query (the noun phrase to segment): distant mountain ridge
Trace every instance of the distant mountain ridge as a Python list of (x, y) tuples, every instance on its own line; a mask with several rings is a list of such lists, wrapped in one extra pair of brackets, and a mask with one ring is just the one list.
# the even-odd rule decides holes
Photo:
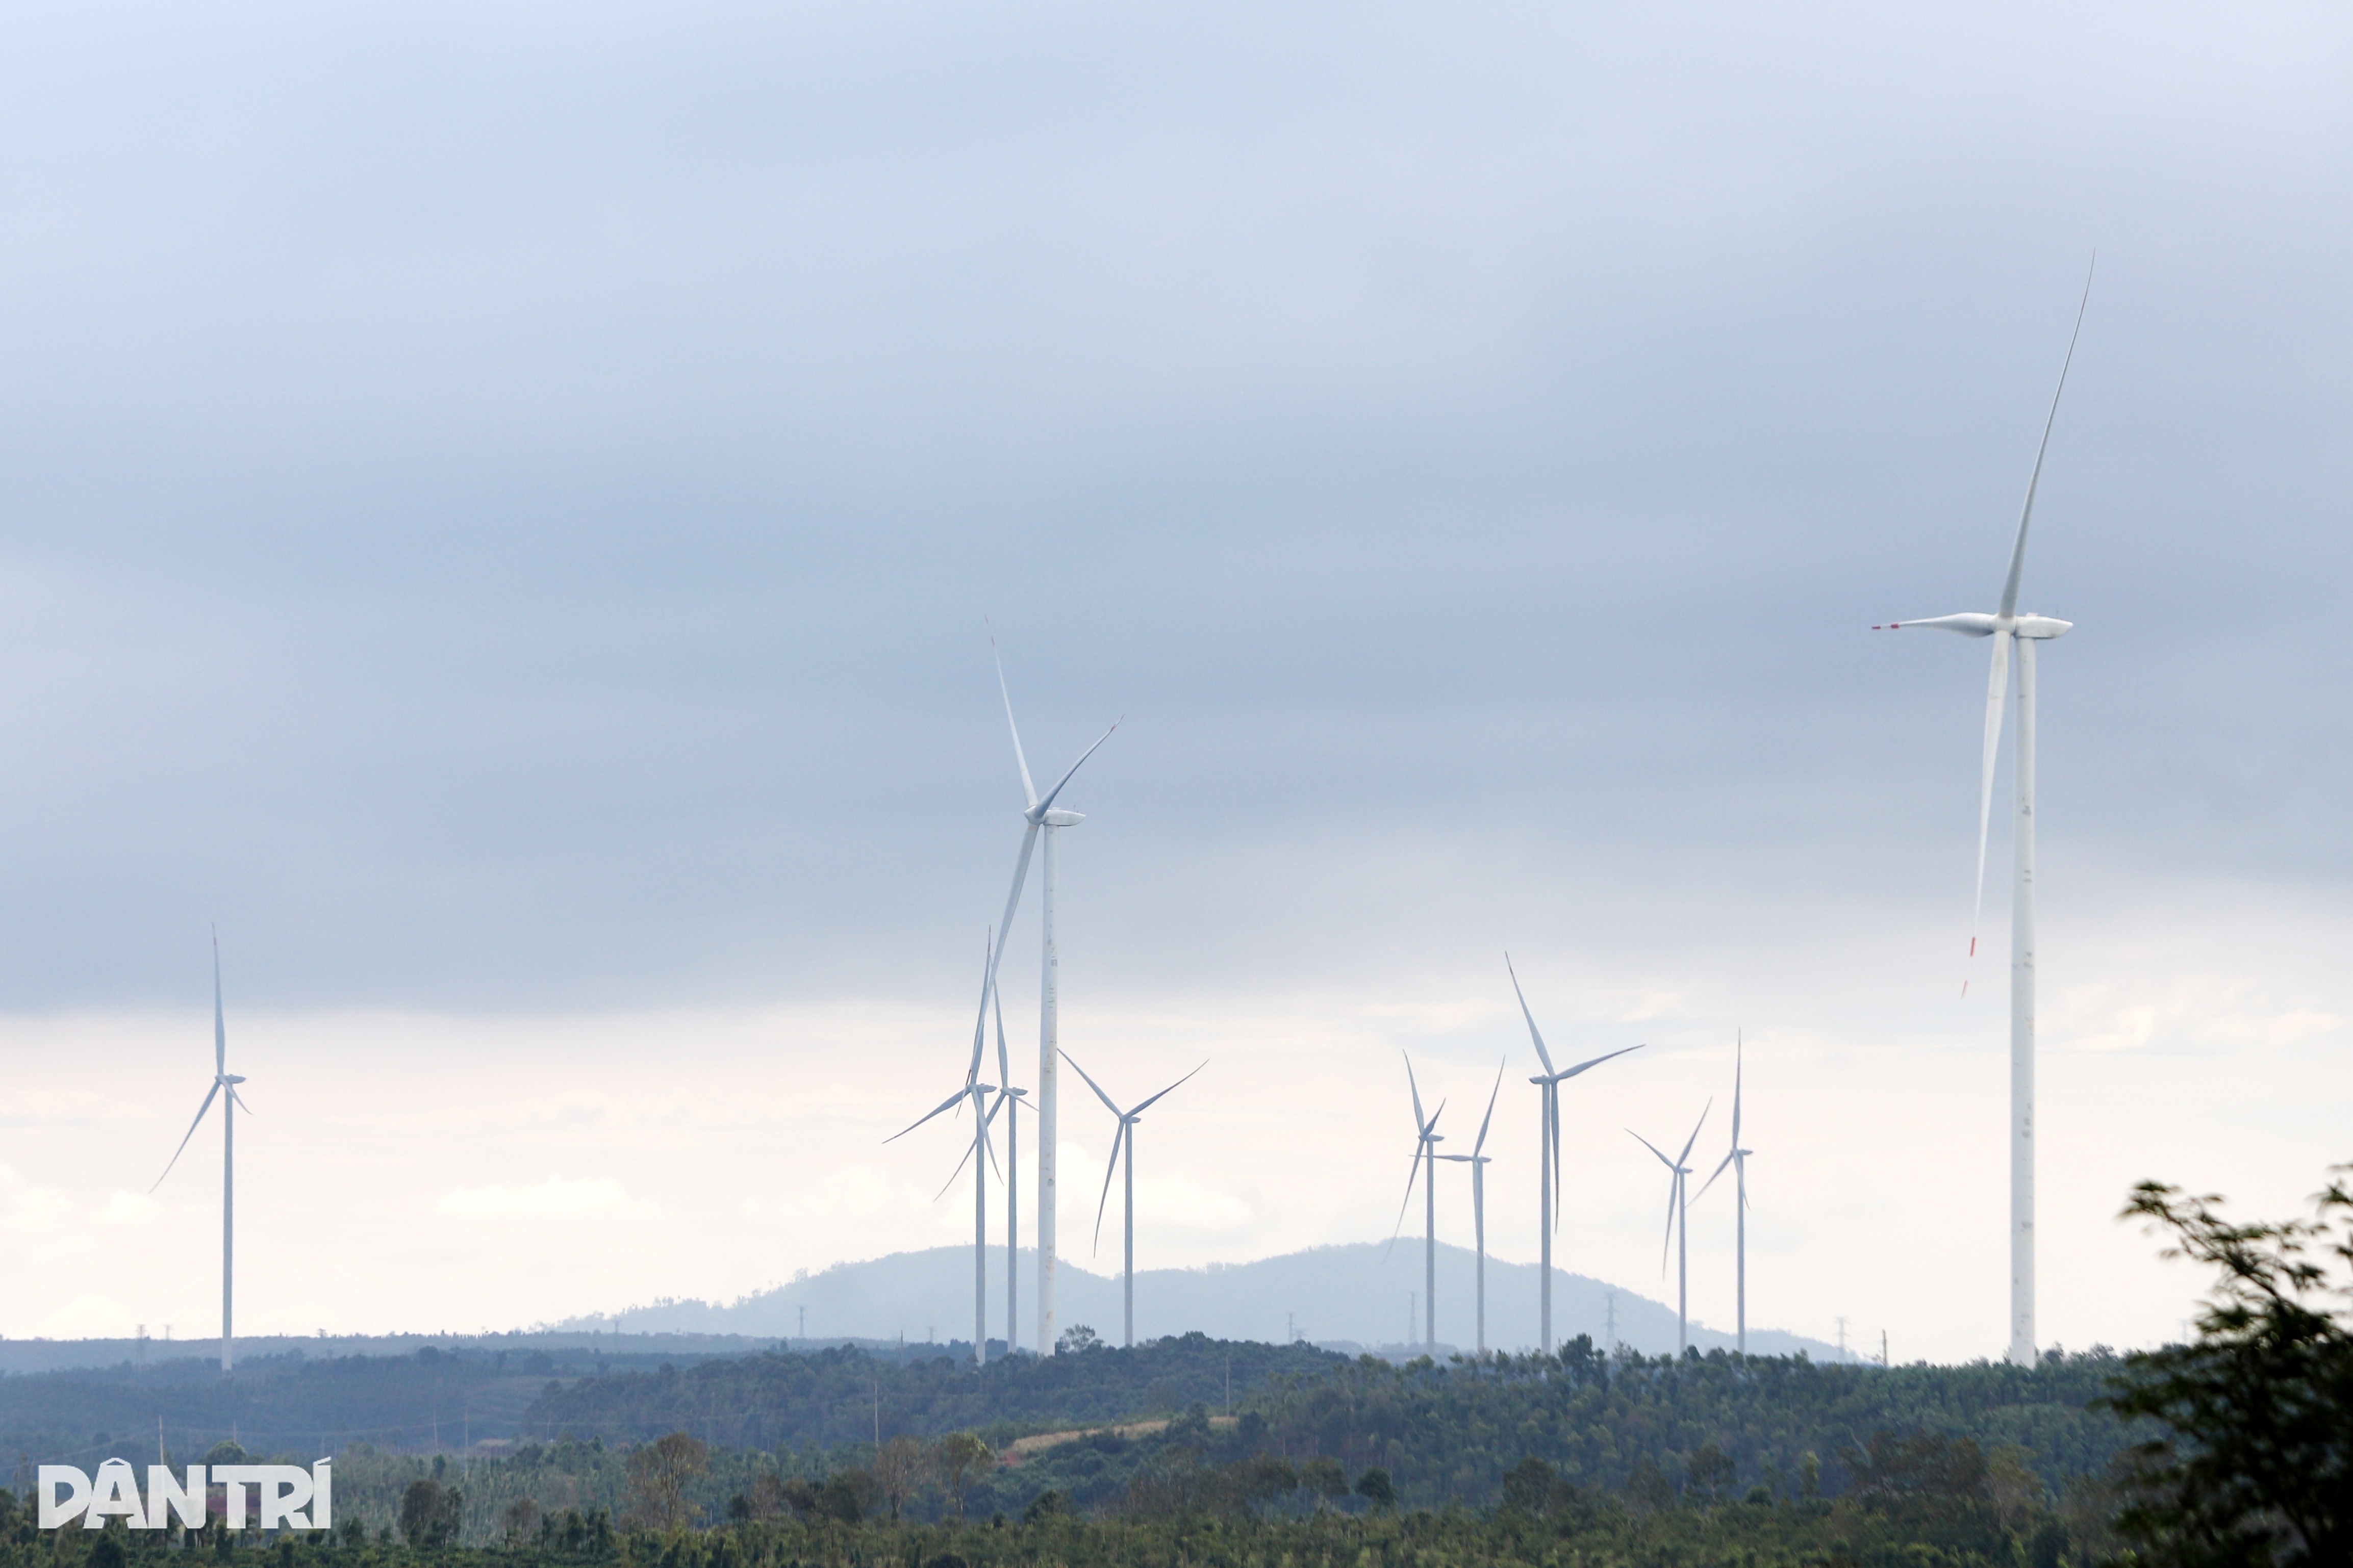
[[(1282, 1343), (1294, 1337), (1335, 1349), (1388, 1353), (1419, 1349), (1422, 1317), (1415, 1298), (1423, 1287), (1423, 1248), (1404, 1243), (1333, 1245), (1246, 1263), (1140, 1271), (1134, 1282), (1138, 1341), (1198, 1331), (1215, 1338)], [(795, 1342), (895, 1339), (970, 1344), (973, 1258), (968, 1247), (944, 1247), (846, 1263), (726, 1304), (671, 1300), (551, 1325), (554, 1330), (772, 1336)], [(1672, 1308), (1592, 1278), (1555, 1269), (1554, 1325), (1557, 1342), (1583, 1334), (1654, 1354), (1675, 1350), (1676, 1324)], [(1488, 1344), (1496, 1349), (1533, 1349), (1538, 1338), (1537, 1265), (1487, 1261)], [(1438, 1249), (1439, 1349), (1471, 1349), (1475, 1341), (1476, 1256), (1470, 1249), (1441, 1244)], [(1060, 1265), (1059, 1321), (1063, 1327), (1083, 1324), (1115, 1344), (1121, 1334), (1121, 1282), (1064, 1261)], [(1751, 1353), (1839, 1359), (1835, 1346), (1788, 1331), (1752, 1326), (1747, 1340)], [(1024, 1250), (1018, 1267), (1021, 1347), (1033, 1350), (1036, 1254)], [(1004, 1338), (1004, 1254), (1000, 1247), (991, 1258), (989, 1338)], [(1690, 1342), (1703, 1350), (1732, 1347), (1730, 1332), (1694, 1321)]]

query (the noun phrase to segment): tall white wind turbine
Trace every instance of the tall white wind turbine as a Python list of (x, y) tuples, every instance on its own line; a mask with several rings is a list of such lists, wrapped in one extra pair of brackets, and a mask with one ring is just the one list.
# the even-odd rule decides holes
[(1929, 619), (1891, 623), (1873, 629), (1934, 628), (1993, 639), (1983, 734), (1976, 905), (1969, 952), (1974, 958), (1981, 917), (1991, 803), (2009, 671), (2014, 654), (2017, 669), (2015, 752), (2016, 781), (2010, 982), (2010, 1309), (2009, 1360), (2031, 1367), (2037, 1360), (2035, 1311), (2034, 1174), (2035, 985), (2035, 849), (2036, 645), (2071, 631), (2072, 622), (2017, 611), (2032, 508), (2045, 456), (2088, 300), (2089, 276), (2033, 465), (1997, 612), (1956, 614)]
[(1604, 1062), (1643, 1047), (1624, 1047), (1556, 1071), (1506, 954), (1507, 968), (1544, 1072), (1528, 1080), (1540, 1089), (1540, 1340), (1542, 1351), (1548, 1355), (1553, 1348), (1552, 1321), (1553, 1238), (1559, 1223), (1561, 1147), (1558, 1090), (1560, 1084)]
[(1401, 1226), (1417, 1176), (1422, 1180), (1426, 1199), (1424, 1313), (1425, 1317), (1425, 1347), (1435, 1346), (1435, 1164), (1439, 1157), (1435, 1146), (1444, 1139), (1436, 1130), (1445, 1101), (1425, 1117), (1409, 1054), (1405, 1058), (1417, 1127), (1416, 1150), (1398, 1221), (1393, 1227), (1391, 1247)]
[(1478, 1354), (1483, 1357), (1486, 1348), (1485, 1329), (1483, 1180), (1484, 1168), (1492, 1157), (1483, 1156), (1483, 1146), (1490, 1126), (1504, 1067), (1502, 1063), (1472, 1153), (1436, 1155), (1436, 1159), (1469, 1164), (1472, 1171), (1476, 1251), (1476, 1342)]
[(969, 1103), (975, 1115), (974, 1141), (942, 1190), (944, 1195), (968, 1162), (975, 1165), (975, 1354), (976, 1366), (986, 1366), (987, 1337), (986, 1278), (987, 1260), (986, 1195), (989, 1166), (995, 1160), (989, 1144), (990, 1099), (997, 1087), (978, 1080), (992, 993), (988, 979), (996, 950), (993, 943), (985, 943), (985, 969), (980, 1007), (966, 1078), (963, 1087), (921, 1118), (883, 1142), (893, 1142), (954, 1108)]
[(165, 1169), (151, 1187), (151, 1194), (161, 1186), (217, 1097), (227, 1091), (224, 1103), (224, 1152), (221, 1371), (226, 1376), (233, 1368), (234, 1126), (235, 1110), (245, 1106), (236, 1086), (247, 1080), (242, 1076), (227, 1073), (225, 1029), (217, 932), (212, 936), (215, 964), (215, 1004), (216, 1072), (212, 1084), (182, 1142)]
[(1032, 855), (1043, 835), (1041, 995), (1039, 1063), (1036, 1110), (1039, 1172), (1037, 1343), (1039, 1354), (1052, 1353), (1057, 1347), (1055, 1278), (1057, 1238), (1057, 1174), (1059, 1026), (1059, 975), (1054, 914), (1057, 832), (1083, 821), (1083, 815), (1054, 805), (1077, 771), (1118, 727), (1117, 721), (1090, 746), (1042, 797), (1034, 787), (1009, 700), (1009, 694), (992, 632), (991, 646), (1027, 804), (1023, 815), (1025, 826), (1017, 864), (990, 966), (991, 985), (1020, 899)]
[(1207, 1061), (1130, 1110), (1121, 1109), (1067, 1052), (1064, 1057), (1119, 1122), (1110, 1157), (1095, 1228), (1095, 1241), (1099, 1245), (1100, 1228), (1112, 1179), (1121, 1171), (1123, 1147), (1125, 1153), (1124, 1284), (1124, 1346), (1134, 1346), (1134, 1168), (1135, 1129), (1144, 1111), (1205, 1068)]
[[(1671, 1171), (1671, 1187), (1667, 1227), (1667, 1242), (1677, 1253), (1679, 1356), (1688, 1348), (1688, 1291), (1687, 1179), (1693, 1170), (1686, 1163), (1712, 1104), (1711, 1100), (1677, 1158), (1670, 1160), (1662, 1151), (1629, 1129), (1630, 1134), (1653, 1152)], [(1662, 1247), (1662, 1276), (1665, 1269), (1667, 1247)]]
[(1736, 1035), (1736, 1090), (1732, 1111), (1730, 1150), (1694, 1197), (1696, 1203), (1729, 1166), (1735, 1173), (1736, 1220), (1736, 1350), (1746, 1355), (1746, 1296), (1745, 1255), (1746, 1216), (1749, 1206), (1746, 1193), (1745, 1162), (1754, 1152), (1742, 1147), (1742, 1043)]

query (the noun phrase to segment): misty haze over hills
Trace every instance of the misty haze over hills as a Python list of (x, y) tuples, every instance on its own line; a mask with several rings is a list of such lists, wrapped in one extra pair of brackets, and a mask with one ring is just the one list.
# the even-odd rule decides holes
[[(1424, 1279), (1422, 1245), (1404, 1238), (1394, 1244), (1333, 1245), (1240, 1264), (1138, 1271), (1135, 1290), (1137, 1340), (1199, 1331), (1214, 1338), (1282, 1342), (1293, 1335), (1334, 1347), (1390, 1348), (1419, 1343), (1421, 1320), (1416, 1299)], [(791, 1339), (891, 1338), (969, 1342), (972, 1308), (971, 1251), (967, 1247), (944, 1247), (841, 1264), (727, 1304), (667, 1300), (606, 1316), (568, 1319), (558, 1330), (776, 1336)], [(1650, 1354), (1676, 1349), (1673, 1307), (1593, 1279), (1556, 1269), (1555, 1331), (1561, 1342), (1586, 1333), (1600, 1344), (1614, 1340)], [(1491, 1259), (1487, 1262), (1488, 1342), (1492, 1348), (1524, 1350), (1538, 1342), (1538, 1266)], [(1468, 1351), (1475, 1344), (1475, 1253), (1442, 1243), (1437, 1250), (1440, 1347)], [(1060, 1264), (1060, 1320), (1064, 1328), (1083, 1323), (1114, 1344), (1121, 1335), (1121, 1282), (1065, 1261)], [(1751, 1323), (1751, 1353), (1837, 1358), (1835, 1345)], [(1022, 1343), (1033, 1347), (1035, 1253), (1024, 1250), (1019, 1266)], [(990, 1335), (997, 1340), (1004, 1328), (1004, 1252), (991, 1250)], [(1732, 1333), (1694, 1321), (1690, 1341), (1701, 1349), (1732, 1348)]]

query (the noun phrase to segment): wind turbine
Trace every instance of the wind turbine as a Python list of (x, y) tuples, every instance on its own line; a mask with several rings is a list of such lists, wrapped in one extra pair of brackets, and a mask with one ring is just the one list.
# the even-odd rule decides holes
[(1492, 1161), (1482, 1153), (1504, 1071), (1504, 1064), (1499, 1063), (1498, 1074), (1472, 1154), (1434, 1155), (1436, 1159), (1469, 1164), (1472, 1169), (1476, 1251), (1477, 1352), (1483, 1357), (1486, 1348), (1484, 1327), (1484, 1261), (1483, 1178), (1484, 1166)]
[(1416, 1177), (1422, 1178), (1426, 1199), (1424, 1313), (1425, 1317), (1425, 1348), (1434, 1346), (1435, 1218), (1434, 1180), (1437, 1143), (1444, 1140), (1435, 1130), (1446, 1102), (1425, 1117), (1409, 1056), (1405, 1056), (1417, 1127), (1417, 1145), (1405, 1195), (1390, 1242), (1392, 1247), (1407, 1209)]
[(2026, 544), (2040, 475), (2087, 304), (2091, 279), (2089, 275), (2030, 479), (1997, 612), (1957, 614), (1929, 619), (1893, 623), (1873, 629), (1934, 628), (1993, 639), (1983, 738), (1976, 902), (1969, 952), (1974, 958), (1981, 917), (1991, 803), (2009, 670), (2014, 648), (2017, 669), (2016, 780), (2010, 983), (2010, 1314), (2009, 1360), (2031, 1367), (2038, 1358), (2035, 1326), (2034, 1161), (2035, 994), (2034, 810), (2036, 723), (2035, 649), (2038, 643), (2065, 635), (2072, 622), (2017, 611)]
[(217, 934), (212, 936), (215, 964), (215, 1005), (216, 1072), (213, 1082), (180, 1145), (150, 1192), (159, 1189), (217, 1097), (227, 1090), (224, 1104), (224, 1154), (221, 1370), (225, 1376), (233, 1369), (234, 1122), (235, 1110), (245, 1106), (236, 1086), (247, 1080), (226, 1071), (226, 1043)]
[(1624, 1047), (1556, 1071), (1506, 954), (1507, 968), (1544, 1072), (1528, 1079), (1540, 1089), (1540, 1342), (1545, 1354), (1552, 1352), (1552, 1243), (1559, 1221), (1558, 1203), (1561, 1176), (1558, 1085), (1604, 1062), (1643, 1047)]
[[(1711, 1100), (1680, 1154), (1672, 1161), (1653, 1144), (1627, 1130), (1667, 1166), (1672, 1173), (1666, 1240), (1677, 1247), (1678, 1282), (1679, 1356), (1688, 1346), (1688, 1292), (1687, 1178), (1693, 1169), (1685, 1163), (1712, 1104)], [(1666, 1248), (1662, 1246), (1662, 1276), (1664, 1272)]]
[(1130, 1110), (1122, 1110), (1066, 1052), (1063, 1056), (1119, 1121), (1099, 1205), (1094, 1238), (1099, 1246), (1100, 1227), (1113, 1176), (1120, 1172), (1123, 1146), (1125, 1153), (1124, 1295), (1124, 1345), (1134, 1346), (1134, 1181), (1133, 1160), (1136, 1125), (1146, 1110), (1205, 1068), (1207, 1061)]
[(1736, 1034), (1736, 1093), (1732, 1111), (1731, 1149), (1693, 1201), (1702, 1197), (1728, 1166), (1735, 1172), (1736, 1209), (1736, 1346), (1739, 1353), (1746, 1355), (1745, 1220), (1748, 1207), (1745, 1182), (1745, 1161), (1753, 1152), (1741, 1147), (1742, 1094), (1742, 1045)]
[(1117, 721), (1090, 746), (1042, 797), (1036, 791), (1026, 761), (993, 633), (991, 647), (1026, 799), (1023, 836), (1011, 886), (990, 963), (991, 986), (1020, 899), (1032, 854), (1043, 834), (1041, 996), (1039, 1068), (1037, 1104), (1039, 1156), (1038, 1247), (1039, 1257), (1038, 1343), (1039, 1353), (1051, 1353), (1056, 1348), (1057, 1137), (1058, 1133), (1059, 982), (1054, 913), (1057, 831), (1083, 821), (1083, 816), (1053, 804), (1079, 769), (1118, 727)]
[(893, 1142), (968, 1100), (976, 1116), (973, 1142), (941, 1191), (943, 1195), (968, 1162), (974, 1163), (976, 1172), (975, 1211), (976, 1367), (986, 1365), (986, 1193), (988, 1164), (995, 1163), (988, 1139), (989, 1097), (997, 1092), (997, 1086), (978, 1081), (992, 991), (987, 974), (996, 952), (993, 944), (985, 943), (986, 961), (981, 1004), (965, 1085), (934, 1109), (884, 1142)]

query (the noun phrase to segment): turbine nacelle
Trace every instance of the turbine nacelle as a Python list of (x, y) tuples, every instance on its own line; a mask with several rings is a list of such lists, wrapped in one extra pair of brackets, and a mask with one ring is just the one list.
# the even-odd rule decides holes
[(1066, 808), (1050, 807), (1037, 814), (1033, 820), (1042, 826), (1063, 827), (1077, 825), (1084, 820), (1084, 815)]

